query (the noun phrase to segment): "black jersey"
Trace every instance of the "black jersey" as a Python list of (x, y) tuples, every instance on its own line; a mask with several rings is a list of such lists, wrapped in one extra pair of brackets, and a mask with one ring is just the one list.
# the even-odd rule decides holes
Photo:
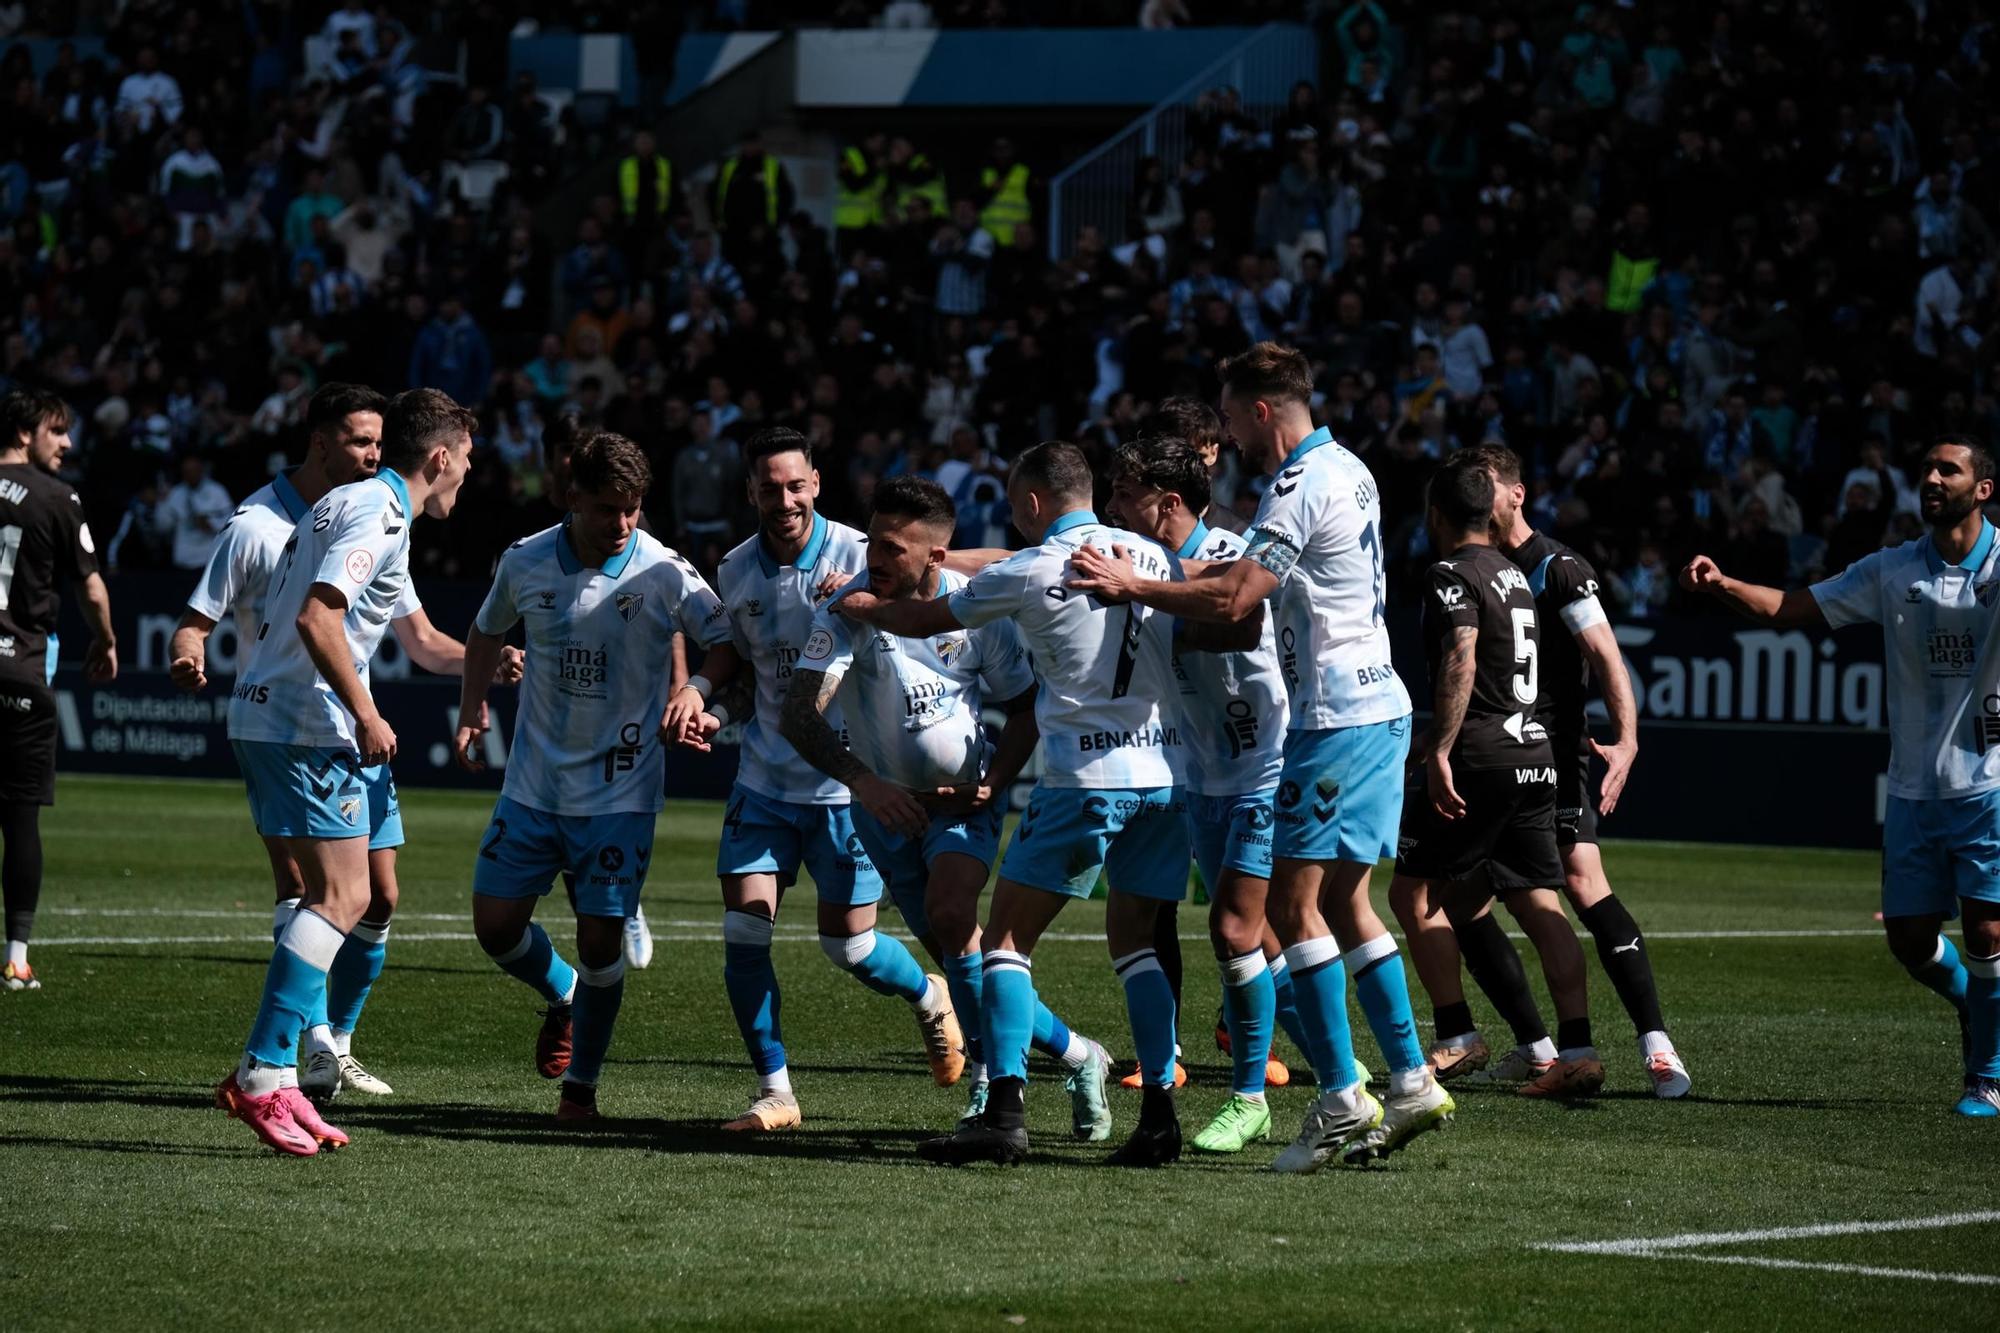
[(1541, 696), (1538, 715), (1559, 751), (1574, 751), (1584, 745), (1590, 672), (1574, 635), (1608, 620), (1600, 602), (1597, 574), (1588, 562), (1570, 548), (1537, 531), (1509, 555), (1526, 576), (1546, 635), (1541, 644)]
[(1430, 568), (1426, 575), (1425, 634), (1428, 660), (1434, 690), (1445, 654), (1461, 628), (1477, 629), (1474, 678), (1466, 715), (1450, 757), (1455, 767), (1478, 769), (1549, 764), (1550, 752), (1545, 729), (1535, 716), (1540, 693), (1539, 635), (1535, 604), (1526, 574), (1490, 545), (1467, 544)]
[(95, 551), (80, 499), (70, 487), (28, 463), (0, 465), (0, 679), (41, 683), (45, 682), (47, 641), (57, 624), (59, 581), (83, 579), (98, 569)]

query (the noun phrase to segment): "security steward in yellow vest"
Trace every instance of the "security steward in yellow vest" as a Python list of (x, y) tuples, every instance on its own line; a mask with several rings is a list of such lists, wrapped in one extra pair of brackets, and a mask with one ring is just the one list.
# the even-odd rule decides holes
[(641, 130), (634, 134), (631, 153), (618, 162), (617, 183), (623, 222), (628, 232), (643, 236), (655, 236), (665, 222), (679, 211), (672, 166), (669, 160), (657, 152), (655, 138), (649, 131)]
[(776, 158), (765, 153), (760, 134), (747, 136), (738, 153), (722, 163), (714, 181), (711, 211), (716, 230), (739, 239), (761, 227), (774, 235), (781, 220), (791, 214), (797, 197), (788, 174)]
[(881, 230), (885, 221), (885, 205), (888, 186), (886, 154), (886, 135), (878, 132), (870, 135), (859, 145), (849, 145), (843, 152), (837, 167), (837, 194), (834, 212), (836, 251), (844, 262), (857, 248), (879, 253)]
[(978, 190), (974, 192), (974, 200), (980, 205), (979, 222), (1001, 248), (1012, 247), (1016, 227), (1033, 219), (1030, 193), (1031, 175), (1027, 167), (1016, 159), (1013, 142), (1003, 137), (994, 141), (988, 164), (981, 171)]
[(948, 215), (950, 203), (944, 174), (926, 155), (918, 152), (909, 139), (898, 137), (890, 142), (887, 170), (887, 198), (899, 212), (907, 213), (911, 198), (922, 197), (929, 202), (931, 216), (941, 218)]

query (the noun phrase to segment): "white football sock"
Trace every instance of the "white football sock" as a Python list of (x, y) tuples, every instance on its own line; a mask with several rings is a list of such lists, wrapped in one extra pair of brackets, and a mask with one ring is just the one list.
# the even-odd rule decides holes
[(18, 968), (23, 968), (27, 966), (28, 959), (27, 952), (27, 942), (18, 940), (7, 940), (6, 962)]
[(1657, 1054), (1674, 1052), (1674, 1046), (1667, 1034), (1663, 1031), (1654, 1030), (1641, 1034), (1639, 1041), (1642, 1058), (1649, 1058)]
[(335, 1030), (332, 1033), (332, 1047), (336, 1055), (344, 1057), (351, 1053), (351, 1045), (352, 1033)]
[(1544, 1037), (1526, 1048), (1526, 1055), (1532, 1060), (1539, 1062), (1551, 1061), (1557, 1058), (1557, 1052), (1553, 1042), (1550, 1038)]
[(927, 978), (926, 990), (923, 996), (912, 1005), (923, 1020), (934, 1020), (950, 1002), (946, 988), (933, 979)]
[(1091, 1045), (1087, 1039), (1072, 1031), (1068, 1045), (1058, 1058), (1066, 1069), (1073, 1072), (1084, 1067), (1091, 1055)]
[(787, 1067), (781, 1067), (767, 1074), (759, 1076), (759, 1097), (772, 1096), (790, 1098), (794, 1095)]
[(334, 1045), (330, 1026), (325, 1024), (315, 1024), (308, 1029), (305, 1036), (305, 1054), (308, 1058), (320, 1052), (337, 1053)]

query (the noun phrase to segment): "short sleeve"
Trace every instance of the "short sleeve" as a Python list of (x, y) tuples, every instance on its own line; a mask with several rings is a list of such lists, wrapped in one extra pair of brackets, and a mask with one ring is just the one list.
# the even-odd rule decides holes
[(391, 613), (391, 620), (399, 620), (415, 614), (422, 609), (423, 605), (413, 578), (407, 580)]
[(815, 612), (811, 627), (797, 663), (797, 670), (819, 672), (836, 681), (844, 677), (852, 663), (853, 653), (850, 633), (844, 618), (833, 612), (830, 604)]
[(211, 552), (200, 580), (186, 602), (190, 609), (212, 621), (220, 622), (234, 609), (248, 580), (250, 560), (255, 543), (248, 539), (243, 525), (233, 520), (224, 530)]
[(384, 509), (343, 496), (324, 516), (316, 509), (311, 519), (316, 529), (322, 521), (331, 526), (326, 550), (313, 577), (314, 583), (333, 586), (350, 604), (369, 585), (382, 565), (393, 557), (407, 539), (407, 519), (399, 523)]
[(71, 580), (81, 580), (98, 571), (95, 543), (84, 516), (81, 501), (74, 491), (64, 488), (61, 498), (51, 506), (55, 513), (58, 530), (57, 552), (61, 565), (60, 574)]
[(1579, 557), (1559, 554), (1550, 560), (1545, 572), (1543, 595), (1556, 610), (1566, 629), (1573, 635), (1578, 635), (1595, 626), (1608, 623), (1608, 617), (1599, 598), (1599, 588), (1594, 569)]
[(979, 674), (987, 702), (1000, 703), (1020, 697), (1034, 687), (1035, 681), (1031, 664), (1017, 626), (1010, 620), (1002, 620), (975, 630), (980, 646)]
[(1478, 590), (1449, 562), (1438, 562), (1430, 567), (1425, 576), (1427, 623), (1443, 627), (1477, 627), (1480, 620)]
[(1879, 576), (1884, 553), (1877, 551), (1857, 560), (1839, 575), (1809, 586), (1811, 592), (1830, 628), (1835, 629), (1858, 623), (1880, 623), (1882, 616)]
[(711, 648), (731, 639), (732, 633), (726, 611), (717, 595), (691, 564), (676, 557), (671, 562), (679, 581), (678, 601), (674, 615), (681, 632), (706, 648)]
[(497, 638), (505, 635), (521, 619), (515, 597), (518, 544), (503, 553), (496, 567), (493, 584), (474, 619), (474, 627), (482, 634)]
[(1251, 527), (1243, 557), (1264, 568), (1283, 583), (1303, 552), (1309, 527), (1307, 508), (1307, 489), (1304, 485), (1305, 463), (1298, 463), (1279, 472), (1265, 493)]
[(948, 598), (949, 609), (960, 624), (968, 628), (976, 628), (1019, 614), (1026, 599), (1030, 575), (1041, 554), (1039, 548), (1030, 548), (989, 565)]

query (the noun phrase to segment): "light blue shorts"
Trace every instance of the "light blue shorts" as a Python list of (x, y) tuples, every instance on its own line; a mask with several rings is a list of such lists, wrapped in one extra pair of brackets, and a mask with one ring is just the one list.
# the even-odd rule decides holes
[(526, 806), (502, 795), (480, 844), (473, 880), (474, 894), (506, 899), (541, 897), (549, 892), (558, 874), (573, 876), (575, 911), (582, 916), (629, 917), (636, 909), (650, 863), (655, 825), (653, 813), (613, 812), (596, 815), (558, 815)]
[(1054, 788), (1038, 784), (1007, 848), (1000, 871), (1002, 877), (1030, 887), (1080, 898), (1090, 897), (1101, 869), (1115, 892), (1179, 903), (1187, 893), (1190, 852), (1184, 800), (1178, 788), (1116, 789)]
[(914, 935), (923, 936), (930, 932), (925, 902), (930, 866), (941, 854), (956, 853), (972, 858), (990, 870), (998, 856), (1002, 818), (999, 804), (990, 805), (986, 811), (965, 819), (933, 818), (921, 839), (906, 838), (882, 827), (865, 809), (857, 804), (851, 808), (854, 829), (897, 909)]
[(1282, 773), (1275, 804), (1275, 856), (1304, 860), (1349, 862), (1371, 866), (1396, 852), (1404, 790), (1403, 770), (1410, 743), (1411, 719), (1407, 717), (1346, 728), (1289, 731), (1284, 744)]
[(2000, 903), (2000, 790), (1966, 797), (1924, 800), (1888, 797), (1885, 811), (1882, 902), (1883, 917), (1940, 915), (1948, 919), (1958, 917), (1960, 898)]
[(1195, 862), (1212, 899), (1225, 869), (1268, 881), (1273, 864), (1274, 802), (1276, 787), (1258, 792), (1226, 796), (1189, 795), (1187, 799), (1189, 828)]
[(728, 799), (717, 861), (718, 877), (764, 873), (777, 875), (781, 888), (792, 885), (802, 864), (813, 878), (819, 902), (851, 907), (879, 901), (883, 883), (856, 831), (849, 806), (785, 802), (753, 792), (738, 783)]
[(231, 741), (244, 782), (255, 826), (261, 836), (343, 839), (367, 835), (370, 851), (399, 847), (405, 841), (395, 785), (389, 765), (361, 766), (355, 753), (345, 748), (304, 746), (255, 741)]

